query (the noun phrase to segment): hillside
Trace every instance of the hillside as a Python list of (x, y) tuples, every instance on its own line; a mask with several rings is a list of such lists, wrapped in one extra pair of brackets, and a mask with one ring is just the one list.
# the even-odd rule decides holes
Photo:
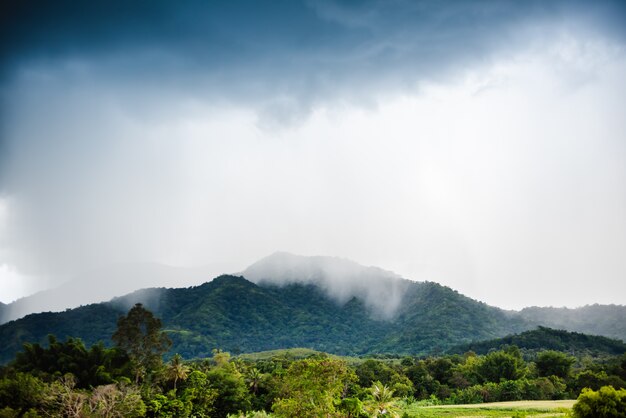
[(42, 312), (58, 312), (88, 304), (108, 301), (115, 297), (122, 296), (141, 288), (162, 287), (176, 287), (193, 285), (203, 283), (207, 277), (214, 277), (229, 270), (228, 265), (218, 264), (195, 268), (173, 267), (155, 263), (121, 263), (107, 266), (78, 275), (60, 286), (45, 290), (17, 300), (6, 305), (0, 305), (0, 324), (23, 317), (28, 314)]
[(526, 308), (520, 311), (520, 317), (528, 321), (546, 326), (552, 328), (573, 331), (590, 334), (601, 335), (626, 341), (626, 306), (620, 305), (601, 305), (595, 304), (574, 309), (566, 308), (542, 307), (532, 307)]
[(443, 350), (457, 344), (479, 338), (483, 339), (506, 335), (519, 330), (523, 323), (508, 320), (504, 312), (463, 296), (452, 290), (434, 283), (418, 283), (406, 281), (407, 289), (397, 315), (392, 319), (380, 319), (363, 301), (353, 297), (342, 304), (328, 297), (323, 289), (312, 284), (257, 285), (241, 277), (222, 276), (200, 286), (183, 289), (151, 289), (133, 293), (106, 303), (95, 304), (58, 313), (33, 314), (0, 326), (0, 338), (4, 343), (0, 350), (0, 361), (5, 362), (27, 341), (45, 342), (46, 336), (51, 333), (61, 338), (76, 336), (82, 338), (87, 345), (99, 340), (108, 341), (115, 328), (116, 319), (136, 302), (142, 302), (161, 318), (174, 343), (172, 350), (188, 357), (208, 356), (213, 348), (221, 348), (235, 353), (261, 351), (281, 348), (302, 347), (339, 354), (393, 353), (406, 354), (423, 354), (436, 350)]
[(468, 351), (472, 351), (478, 354), (485, 354), (492, 350), (497, 350), (508, 345), (514, 345), (527, 352), (535, 352), (543, 350), (553, 350), (566, 352), (576, 355), (590, 355), (594, 357), (606, 355), (619, 355), (626, 352), (626, 342), (601, 336), (597, 336), (542, 327), (527, 331), (517, 334), (495, 339), (464, 344), (453, 348), (448, 352), (461, 354)]
[[(625, 307), (589, 307), (581, 314), (576, 310), (557, 310), (554, 319), (550, 315), (551, 309), (532, 308), (521, 313), (501, 310), (469, 298), (449, 288), (433, 282), (415, 282), (403, 279), (393, 273), (373, 267), (365, 267), (344, 259), (328, 257), (302, 257), (284, 253), (276, 253), (250, 266), (241, 276), (225, 275), (195, 287), (170, 289), (154, 288), (140, 290), (112, 300), (58, 312), (33, 314), (0, 326), (0, 363), (11, 359), (25, 341), (45, 343), (48, 333), (62, 339), (69, 336), (79, 337), (89, 345), (101, 340), (108, 344), (116, 326), (117, 318), (125, 313), (136, 303), (142, 303), (162, 319), (164, 327), (173, 341), (172, 353), (179, 353), (188, 358), (210, 356), (214, 348), (224, 349), (235, 354), (298, 347), (345, 355), (380, 353), (417, 355), (442, 353), (456, 346), (482, 340), (491, 340), (532, 329), (539, 325), (548, 326), (555, 321), (566, 324), (559, 328), (575, 330), (583, 324), (587, 333), (596, 335), (609, 331), (624, 339)], [(606, 316), (597, 319), (598, 327), (582, 322), (589, 308)]]

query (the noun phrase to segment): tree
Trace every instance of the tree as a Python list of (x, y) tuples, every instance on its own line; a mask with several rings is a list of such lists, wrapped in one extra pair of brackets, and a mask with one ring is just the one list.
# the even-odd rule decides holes
[(70, 337), (64, 342), (59, 341), (52, 335), (48, 335), (49, 347), (45, 348), (37, 343), (30, 343), (24, 344), (23, 351), (17, 353), (13, 366), (17, 371), (30, 373), (41, 377), (47, 380), (51, 380), (56, 376), (71, 373), (75, 378), (77, 388), (83, 389), (112, 383), (120, 377), (129, 375), (126, 365), (128, 361), (127, 354), (118, 348), (107, 349), (102, 343), (95, 344), (88, 350), (80, 339)]
[(516, 380), (522, 378), (526, 373), (526, 366), (518, 350), (510, 350), (508, 351), (498, 351), (487, 354), (478, 368), (479, 374), (485, 382), (493, 382), (498, 383), (501, 379), (506, 380)]
[(357, 398), (343, 398), (338, 408), (345, 414), (345, 418), (356, 418), (366, 416), (364, 406), (361, 400)]
[(117, 329), (112, 338), (118, 347), (126, 351), (128, 355), (135, 374), (135, 382), (138, 383), (141, 378), (151, 371), (159, 368), (162, 364), (162, 356), (169, 348), (171, 342), (164, 332), (161, 331), (161, 320), (157, 318), (149, 311), (144, 308), (142, 304), (138, 303), (132, 308), (131, 308), (127, 315), (120, 318), (117, 323)]
[(414, 388), (414, 396), (420, 399), (426, 399), (430, 395), (436, 393), (440, 386), (440, 383), (433, 378), (429, 373), (424, 361), (422, 359), (406, 369), (406, 376), (412, 381)]
[(610, 386), (603, 386), (598, 392), (585, 387), (573, 407), (574, 418), (626, 418), (626, 389), (617, 390)]
[(248, 383), (250, 389), (254, 395), (256, 395), (258, 391), (260, 382), (261, 382), (263, 375), (259, 371), (259, 370), (253, 367), (248, 371), (246, 376), (246, 380)]
[(206, 374), (198, 370), (195, 370), (190, 373), (188, 377), (181, 386), (183, 386), (182, 394), (180, 396), (181, 398), (188, 399), (192, 405), (191, 415), (199, 418), (213, 416), (214, 404), (219, 392), (215, 389), (210, 387), (210, 382), (208, 379)]
[(39, 408), (45, 403), (46, 386), (41, 380), (27, 373), (17, 373), (14, 375), (0, 378), (0, 405), (6, 407), (10, 407), (16, 411), (20, 415), (32, 408)]
[(174, 381), (174, 391), (176, 391), (177, 381), (187, 379), (190, 368), (184, 364), (180, 355), (176, 354), (170, 361), (167, 370), (167, 374), (170, 379)]
[(537, 372), (540, 377), (544, 377), (555, 376), (563, 378), (567, 378), (569, 376), (572, 365), (576, 362), (575, 358), (567, 355), (561, 352), (550, 350), (540, 352), (535, 362), (536, 364)]
[(589, 370), (584, 370), (575, 376), (575, 378), (570, 383), (571, 388), (574, 390), (574, 393), (578, 393), (584, 388), (589, 388), (594, 390), (598, 390), (604, 386), (612, 386), (617, 388), (621, 388), (625, 387), (626, 383), (617, 376), (610, 376), (603, 370), (596, 372)]
[(372, 359), (368, 359), (356, 367), (356, 374), (358, 378), (358, 382), (361, 387), (366, 388), (370, 387), (374, 382), (379, 381), (386, 385), (390, 384), (397, 372), (387, 364), (379, 360)]
[(104, 418), (121, 418), (140, 417), (145, 415), (146, 407), (137, 388), (123, 384), (111, 384), (95, 387), (89, 399), (89, 410), (92, 415)]
[(45, 410), (58, 412), (58, 416), (73, 418), (79, 418), (83, 417), (87, 406), (88, 396), (84, 391), (79, 391), (75, 390), (75, 386), (76, 380), (72, 374), (66, 374), (57, 381), (52, 384), (49, 396), (46, 402)]
[(399, 417), (398, 411), (394, 404), (396, 399), (393, 395), (393, 390), (384, 385), (380, 382), (375, 382), (370, 389), (371, 391), (372, 399), (367, 403), (366, 410), (370, 413), (373, 418), (382, 417)]
[(343, 361), (326, 358), (310, 358), (293, 362), (284, 377), (280, 397), (273, 405), (273, 409), (277, 417), (295, 417), (304, 418), (335, 417), (340, 415), (335, 408), (335, 404), (338, 403), (350, 376), (347, 366)]
[(431, 376), (442, 384), (447, 384), (452, 377), (452, 372), (454, 364), (450, 358), (446, 357), (439, 357), (435, 358), (430, 358), (426, 360), (425, 364)]
[(239, 372), (233, 363), (229, 361), (230, 357), (229, 353), (218, 350), (214, 350), (213, 362), (217, 365), (207, 372), (206, 376), (209, 386), (217, 391), (217, 395), (213, 403), (213, 407), (214, 411), (212, 415), (218, 418), (223, 418), (232, 413), (243, 412), (250, 410), (252, 406), (248, 389), (244, 376)]
[(358, 378), (358, 382), (361, 387), (366, 388), (370, 387), (374, 382), (378, 381), (393, 389), (399, 397), (413, 395), (414, 391), (413, 383), (407, 376), (401, 373), (395, 368), (381, 361), (372, 359), (368, 359), (357, 367), (355, 372)]

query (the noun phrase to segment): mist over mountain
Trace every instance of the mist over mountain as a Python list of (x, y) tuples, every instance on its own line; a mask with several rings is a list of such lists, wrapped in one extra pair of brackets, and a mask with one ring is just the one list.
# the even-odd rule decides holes
[[(563, 329), (584, 333), (594, 333), (608, 337), (621, 339), (626, 341), (626, 306), (620, 305), (607, 305), (593, 304), (574, 309), (563, 307), (559, 308), (553, 307), (531, 307), (525, 308), (520, 311), (520, 316), (529, 322), (540, 323), (552, 328)], [(621, 319), (616, 322), (615, 318)]]
[[(0, 361), (7, 361), (27, 342), (45, 342), (49, 333), (61, 338), (72, 336), (81, 338), (88, 345), (101, 340), (110, 345), (117, 319), (136, 303), (142, 303), (163, 320), (164, 327), (174, 343), (172, 350), (188, 357), (211, 356), (211, 349), (218, 348), (238, 353), (295, 347), (304, 347), (339, 354), (391, 353), (417, 355), (442, 352), (460, 344), (492, 339), (525, 331), (547, 323), (544, 319), (532, 319), (517, 312), (503, 310), (472, 299), (450, 288), (431, 282), (413, 282), (381, 269), (361, 266), (350, 261), (331, 257), (305, 257), (276, 253), (254, 264), (243, 272), (256, 283), (243, 277), (224, 275), (198, 286), (186, 288), (150, 288), (137, 291), (104, 303), (93, 304), (61, 312), (32, 314), (0, 326)], [(605, 335), (610, 323), (620, 339), (626, 339), (619, 327), (626, 319), (623, 307), (612, 307), (605, 312), (603, 326), (594, 328), (590, 323), (587, 333)], [(562, 312), (563, 319), (569, 315), (571, 322), (563, 322), (570, 330), (577, 325), (578, 309)]]
[(328, 296), (327, 290), (315, 284), (294, 283), (281, 285), (269, 283), (255, 284), (239, 276), (222, 276), (200, 286), (182, 289), (146, 289), (103, 303), (89, 305), (62, 312), (33, 314), (0, 326), (0, 339), (5, 343), (0, 349), (0, 361), (7, 361), (28, 341), (45, 342), (48, 333), (63, 338), (76, 335), (89, 345), (101, 340), (109, 344), (119, 316), (124, 315), (133, 303), (141, 302), (163, 320), (164, 328), (173, 341), (172, 351), (189, 358), (210, 356), (213, 349), (218, 348), (237, 353), (296, 347), (307, 347), (332, 353), (357, 355), (375, 353), (423, 354), (442, 351), (458, 343), (507, 335), (532, 326), (509, 318), (502, 310), (475, 301), (436, 283), (407, 282), (406, 300), (393, 319), (383, 319), (362, 300), (354, 297), (342, 303)]
[(174, 267), (156, 263), (121, 263), (106, 266), (96, 270), (92, 270), (76, 277), (60, 286), (33, 294), (5, 305), (0, 305), (0, 324), (19, 318), (31, 313), (44, 312), (56, 312), (89, 304), (108, 301), (115, 297), (122, 296), (139, 289), (158, 287), (182, 287), (200, 284), (224, 272), (231, 267), (226, 264), (213, 264), (201, 267), (193, 268)]
[(318, 256), (309, 257), (296, 255), (285, 252), (277, 252), (262, 259), (248, 267), (241, 275), (247, 279), (258, 284), (271, 284), (281, 286), (291, 284), (315, 285), (322, 289), (328, 297), (342, 304), (353, 298), (359, 299), (372, 309), (373, 313), (387, 319), (392, 318), (396, 313), (409, 287), (409, 282), (393, 272), (376, 267), (367, 267), (346, 259), (336, 257)]

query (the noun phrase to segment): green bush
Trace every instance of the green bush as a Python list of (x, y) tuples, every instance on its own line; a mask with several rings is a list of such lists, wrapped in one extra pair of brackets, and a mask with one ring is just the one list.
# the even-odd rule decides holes
[(484, 403), (484, 388), (480, 385), (475, 385), (470, 387), (460, 390), (451, 396), (452, 403), (457, 404), (469, 404)]
[(588, 388), (584, 388), (573, 408), (574, 417), (579, 418), (626, 418), (626, 389), (617, 390), (610, 386), (603, 386), (598, 392)]

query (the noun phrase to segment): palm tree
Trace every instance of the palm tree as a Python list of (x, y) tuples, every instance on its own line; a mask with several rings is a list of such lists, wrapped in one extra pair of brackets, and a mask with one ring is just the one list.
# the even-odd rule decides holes
[(372, 394), (372, 399), (367, 403), (366, 410), (370, 413), (373, 418), (382, 417), (392, 417), (396, 418), (399, 417), (398, 411), (395, 402), (396, 398), (393, 396), (393, 392), (390, 388), (378, 381), (372, 384), (370, 390)]
[(248, 372), (246, 377), (250, 388), (253, 394), (256, 395), (258, 391), (258, 388), (262, 378), (262, 374), (258, 369), (254, 368), (253, 368), (248, 371)]
[(187, 379), (190, 368), (184, 364), (180, 355), (176, 354), (171, 360), (167, 370), (167, 374), (170, 379), (174, 380), (174, 391), (176, 391), (177, 381)]

